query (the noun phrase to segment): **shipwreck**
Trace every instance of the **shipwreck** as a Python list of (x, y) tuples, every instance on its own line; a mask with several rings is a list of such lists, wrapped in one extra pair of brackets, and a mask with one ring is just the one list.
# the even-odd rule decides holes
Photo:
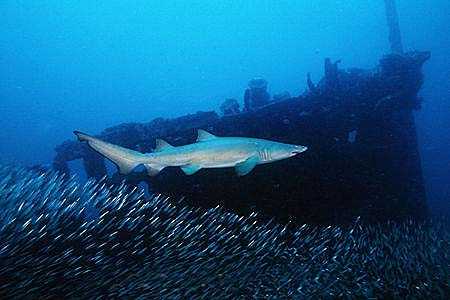
[[(292, 97), (288, 94), (277, 95), (272, 102), (265, 91), (266, 83), (261, 79), (253, 80), (244, 95), (245, 108), (241, 111), (236, 100), (228, 99), (221, 108), (223, 114), (219, 115), (215, 111), (202, 112), (171, 119), (158, 118), (146, 123), (126, 123), (106, 129), (96, 136), (103, 140), (142, 152), (152, 152), (156, 138), (162, 138), (175, 146), (187, 144), (195, 141), (197, 129), (203, 129), (220, 136), (239, 136), (254, 137), (295, 144), (307, 145), (309, 150), (297, 158), (257, 167), (249, 176), (237, 177), (233, 169), (204, 169), (188, 177), (178, 168), (166, 168), (157, 177), (149, 177), (142, 171), (123, 177), (117, 173), (109, 176), (112, 182), (126, 181), (130, 185), (147, 183), (150, 191), (186, 201), (193, 206), (213, 207), (220, 205), (239, 214), (247, 214), (254, 210), (283, 221), (295, 221), (317, 223), (341, 223), (350, 222), (358, 217), (368, 221), (378, 221), (409, 218), (423, 219), (428, 214), (413, 112), (421, 107), (421, 99), (418, 94), (423, 82), (422, 64), (430, 58), (429, 52), (415, 52), (403, 53), (395, 8), (392, 0), (386, 0), (386, 9), (390, 31), (391, 54), (384, 56), (376, 67), (370, 70), (356, 69), (341, 70), (337, 62), (326, 59), (323, 79), (315, 85), (307, 76), (308, 91), (301, 95)], [(58, 145), (52, 167), (61, 172), (70, 173), (68, 162), (82, 158), (87, 177), (98, 178), (108, 175), (104, 159), (86, 146), (73, 139)]]
[[(413, 52), (404, 54), (391, 54), (382, 58), (378, 66), (372, 70), (351, 69), (341, 71), (337, 64), (325, 59), (325, 76), (317, 85), (308, 80), (309, 91), (303, 95), (269, 103), (254, 109), (220, 116), (215, 112), (203, 112), (172, 119), (156, 119), (148, 123), (128, 123), (105, 129), (98, 137), (106, 141), (143, 152), (151, 152), (156, 138), (162, 138), (176, 146), (190, 143), (195, 140), (197, 129), (201, 128), (221, 136), (247, 136), (307, 145), (311, 149), (298, 158), (267, 165), (258, 166), (250, 176), (237, 177), (232, 169), (206, 169), (188, 177), (178, 168), (166, 168), (157, 177), (148, 177), (143, 171), (124, 177), (116, 174), (110, 179), (117, 182), (124, 179), (130, 184), (148, 183), (150, 190), (179, 199), (183, 197), (193, 205), (212, 207), (220, 205), (242, 214), (256, 210), (283, 220), (299, 219), (310, 222), (345, 222), (360, 216), (368, 220), (380, 220), (409, 217), (421, 218), (426, 215), (426, 199), (413, 114), (414, 110), (420, 108), (421, 99), (418, 95), (423, 79), (421, 68), (430, 55), (426, 52)], [(87, 176), (99, 178), (108, 174), (103, 158), (81, 143), (71, 140), (57, 146), (53, 165), (55, 169), (69, 174), (68, 161), (82, 158)]]

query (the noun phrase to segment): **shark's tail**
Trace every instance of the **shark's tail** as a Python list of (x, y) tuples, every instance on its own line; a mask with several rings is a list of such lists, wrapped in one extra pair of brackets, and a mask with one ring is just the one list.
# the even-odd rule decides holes
[(141, 164), (144, 164), (148, 162), (148, 157), (142, 153), (124, 148), (110, 143), (108, 143), (96, 138), (78, 131), (73, 131), (80, 141), (86, 141), (90, 147), (117, 165), (121, 174), (127, 174), (131, 172), (134, 168)]

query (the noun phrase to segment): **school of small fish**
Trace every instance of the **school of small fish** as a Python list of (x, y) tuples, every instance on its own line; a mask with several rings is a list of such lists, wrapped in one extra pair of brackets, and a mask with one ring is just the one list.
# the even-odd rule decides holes
[(109, 186), (105, 179), (81, 185), (73, 178), (53, 173), (39, 174), (17, 167), (0, 165), (0, 299), (249, 299), (327, 299), (340, 298), (405, 299), (450, 299), (450, 233), (448, 220), (443, 219), (424, 222), (409, 221), (400, 223), (364, 224), (358, 219), (350, 226), (333, 226), (278, 224), (274, 221), (268, 221), (256, 213), (246, 216), (238, 216), (219, 207), (208, 209), (190, 207), (178, 201), (159, 196), (148, 197), (140, 188), (132, 188), (123, 184), (119, 186)]

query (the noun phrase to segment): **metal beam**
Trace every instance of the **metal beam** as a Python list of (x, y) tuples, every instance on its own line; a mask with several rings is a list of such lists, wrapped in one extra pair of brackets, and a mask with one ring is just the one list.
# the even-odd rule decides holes
[(398, 18), (397, 8), (396, 5), (395, 0), (384, 0), (385, 4), (387, 21), (389, 29), (389, 40), (392, 53), (401, 54), (403, 53), (403, 48), (400, 29)]

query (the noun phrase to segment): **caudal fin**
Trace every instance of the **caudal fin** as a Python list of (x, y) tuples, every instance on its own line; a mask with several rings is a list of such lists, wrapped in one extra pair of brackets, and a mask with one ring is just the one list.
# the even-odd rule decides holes
[(90, 147), (117, 165), (121, 174), (129, 174), (134, 168), (143, 163), (147, 162), (148, 158), (147, 156), (139, 152), (128, 149), (109, 143), (103, 141), (87, 134), (78, 131), (74, 131), (74, 134), (77, 136), (79, 141), (83, 141), (87, 142)]

